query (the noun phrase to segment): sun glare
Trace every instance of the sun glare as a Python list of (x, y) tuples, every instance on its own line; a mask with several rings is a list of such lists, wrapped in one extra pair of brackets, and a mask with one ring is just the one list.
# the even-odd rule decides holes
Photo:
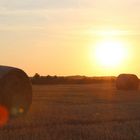
[(104, 66), (109, 67), (115, 67), (121, 64), (124, 60), (126, 56), (126, 52), (125, 45), (124, 46), (123, 42), (111, 40), (105, 40), (107, 41), (103, 41), (97, 44), (96, 47), (95, 55), (98, 63)]

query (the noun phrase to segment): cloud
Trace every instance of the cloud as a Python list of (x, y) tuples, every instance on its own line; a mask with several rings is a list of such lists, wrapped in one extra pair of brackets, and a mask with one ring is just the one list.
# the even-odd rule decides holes
[(71, 8), (78, 7), (79, 3), (79, 1), (77, 0), (58, 0), (60, 1), (56, 0), (9, 0), (11, 1), (7, 0), (0, 0), (0, 3), (1, 7), (8, 9), (12, 9), (13, 10), (17, 9), (21, 10), (25, 9), (24, 10), (41, 9), (45, 9), (56, 8)]
[(69, 16), (64, 13), (69, 9), (77, 8), (80, 0), (79, 1), (71, 0), (59, 0), (61, 1), (55, 0), (10, 0), (12, 1), (6, 0), (0, 0), (0, 26), (1, 30), (2, 28), (6, 30), (16, 29), (16, 27), (24, 29), (23, 27), (33, 27), (33, 29), (41, 29), (44, 27), (42, 26), (47, 26), (48, 22), (54, 21), (54, 19), (59, 20), (58, 12), (67, 16)]
[(132, 7), (131, 5), (139, 1), (137, 0), (133, 0), (135, 1), (130, 0), (126, 1), (118, 0), (119, 1), (113, 0), (105, 0), (107, 1), (101, 0), (56, 0), (4, 0), (0, 0), (0, 28), (5, 27), (4, 29), (12, 27), (12, 29), (15, 29), (16, 27), (23, 28), (24, 26), (29, 28), (33, 26), (33, 29), (42, 29), (48, 26), (52, 28), (56, 27), (60, 28), (64, 27), (71, 28), (74, 30), (77, 30), (77, 28), (89, 28), (94, 26), (94, 27), (104, 25), (104, 26), (109, 25), (118, 25), (134, 27), (132, 29), (137, 26), (139, 25), (139, 17), (138, 13), (140, 12), (139, 8)]
[(36, 30), (43, 29), (46, 25), (47, 27), (48, 20), (47, 16), (40, 15), (38, 12), (38, 15), (34, 13), (24, 12), (24, 11), (19, 13), (15, 12), (6, 11), (4, 12), (5, 11), (0, 11), (0, 30), (6, 31), (10, 30), (8, 31), (14, 31), (14, 30), (16, 31), (21, 29), (22, 30)]

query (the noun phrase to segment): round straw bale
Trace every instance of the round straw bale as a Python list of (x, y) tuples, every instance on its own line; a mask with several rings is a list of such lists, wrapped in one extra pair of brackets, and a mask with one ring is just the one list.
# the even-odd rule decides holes
[(121, 74), (117, 77), (116, 84), (116, 88), (120, 90), (137, 90), (139, 87), (139, 80), (137, 76), (133, 74)]
[(5, 106), (8, 111), (10, 116), (13, 117), (17, 117), (26, 114), (26, 113), (29, 109), (30, 106), (32, 102), (32, 88), (31, 83), (29, 79), (29, 78), (25, 72), (20, 69), (11, 67), (4, 66), (0, 66), (0, 106)]

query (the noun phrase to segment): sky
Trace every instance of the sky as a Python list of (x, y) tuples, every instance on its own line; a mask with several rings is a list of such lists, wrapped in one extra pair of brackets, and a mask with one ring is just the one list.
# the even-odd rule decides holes
[[(137, 74), (140, 78), (140, 62), (139, 64), (140, 56), (139, 54), (140, 50), (140, 42), (139, 44), (140, 36), (140, 0), (67, 0), (0, 0), (0, 57), (1, 55), (0, 64), (3, 65), (14, 66), (23, 69), (31, 76), (38, 72), (41, 75), (82, 75), (93, 76), (116, 75), (123, 73), (132, 73)], [(122, 65), (115, 68), (101, 66), (94, 57), (94, 53), (97, 47), (96, 44), (109, 36), (125, 43), (127, 43), (126, 48), (129, 52), (129, 56)], [(107, 35), (107, 31), (113, 31), (116, 33), (112, 35)]]

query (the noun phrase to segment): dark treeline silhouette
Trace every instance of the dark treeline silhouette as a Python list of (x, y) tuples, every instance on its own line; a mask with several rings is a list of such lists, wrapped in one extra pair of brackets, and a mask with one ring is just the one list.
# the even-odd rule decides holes
[(36, 73), (33, 77), (31, 77), (32, 84), (41, 85), (49, 84), (53, 85), (58, 84), (86, 84), (101, 83), (114, 83), (116, 81), (116, 77), (112, 76), (102, 77), (94, 77), (78, 76), (49, 76), (51, 75), (45, 76), (40, 76), (40, 75)]

